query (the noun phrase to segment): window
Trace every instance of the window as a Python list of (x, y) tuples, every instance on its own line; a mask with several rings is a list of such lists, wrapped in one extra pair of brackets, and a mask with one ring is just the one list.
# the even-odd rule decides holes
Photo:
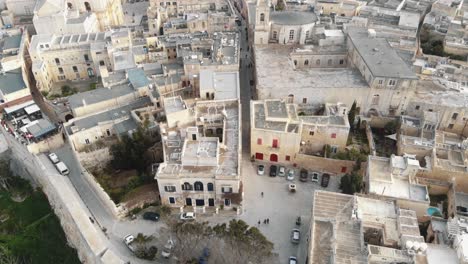
[(418, 106), (417, 104), (415, 107), (415, 110), (419, 110), (420, 108), (419, 104)]
[(456, 120), (458, 116), (458, 113), (453, 113), (452, 118), (452, 119)]
[(203, 191), (203, 183), (202, 183), (198, 181), (194, 183), (194, 187), (195, 191)]
[(257, 140), (257, 145), (262, 145), (262, 140), (263, 139), (259, 138)]
[(297, 66), (297, 60), (294, 60), (294, 65)]
[(73, 66), (72, 68), (74, 72), (78, 72), (78, 70), (77, 66)]
[(339, 62), (340, 65), (343, 65), (344, 64), (344, 60), (342, 58)]
[(347, 167), (343, 166), (341, 168), (341, 173), (346, 173), (347, 169)]
[(378, 105), (379, 103), (379, 95), (374, 95), (372, 99), (372, 104), (374, 105)]
[(309, 64), (309, 60), (305, 60), (304, 63), (304, 65), (308, 65)]
[(381, 78), (379, 81), (378, 79), (378, 84), (381, 85), (383, 84), (383, 80)]
[(263, 153), (256, 153), (255, 155), (255, 159), (259, 160), (263, 160)]
[(91, 144), (90, 143), (89, 139), (85, 139), (85, 143), (87, 144)]
[(333, 153), (336, 154), (338, 150), (338, 147), (336, 146), (330, 146), (330, 150), (332, 154)]
[(290, 30), (289, 35), (289, 40), (294, 40), (294, 32), (295, 34), (294, 30)]
[(224, 202), (225, 206), (230, 206), (231, 204), (231, 200), (229, 199), (225, 199)]
[(309, 131), (309, 135), (311, 136), (314, 136), (314, 131)]
[(261, 13), (260, 16), (260, 22), (264, 22), (265, 18), (265, 14), (263, 13)]
[(328, 66), (332, 66), (332, 59), (329, 59), (328, 62)]
[(193, 190), (193, 187), (190, 183), (186, 182), (182, 185), (182, 190), (189, 191), (189, 190)]
[(316, 65), (320, 65), (321, 61), (320, 63), (320, 59), (317, 59), (316, 61)]
[(433, 112), (433, 109), (428, 109), (429, 112)]
[(222, 193), (232, 193), (232, 187), (228, 186), (229, 187), (222, 187), (222, 189), (221, 187)]
[(208, 183), (207, 186), (207, 190), (210, 191), (214, 191), (214, 187), (213, 183)]
[(67, 6), (70, 11), (73, 7), (72, 3), (68, 2), (67, 5)]
[(305, 104), (307, 103), (307, 98), (303, 98), (302, 103)]
[(310, 33), (308, 29), (305, 33), (305, 38), (308, 39), (309, 37), (309, 35)]
[(40, 47), (42, 50), (44, 47), (44, 45), (41, 44)]
[(64, 74), (63, 68), (59, 67), (58, 69), (59, 73), (60, 74)]
[(174, 192), (176, 191), (176, 187), (172, 185), (168, 185), (164, 186), (165, 193), (166, 192)]
[(278, 147), (279, 143), (278, 139), (273, 139), (272, 143), (272, 147), (274, 148), (278, 148), (279, 146)]
[(173, 197), (169, 197), (169, 203), (171, 204), (175, 204), (175, 198)]
[(55, 58), (55, 62), (58, 66), (60, 63), (60, 62), (59, 58)]
[(290, 161), (290, 156), (288, 155), (286, 155), (285, 159), (286, 161)]
[(389, 86), (393, 86), (396, 85), (396, 80), (390, 79), (392, 80), (389, 80), (388, 84)]
[(273, 37), (273, 39), (277, 39), (277, 31), (273, 31), (272, 39)]
[(84, 60), (87, 61), (89, 61), (89, 57), (86, 53), (84, 56)]
[(455, 124), (449, 124), (448, 127), (448, 129), (453, 129), (454, 125)]
[(336, 137), (336, 133), (332, 133), (331, 136), (331, 138), (335, 139)]

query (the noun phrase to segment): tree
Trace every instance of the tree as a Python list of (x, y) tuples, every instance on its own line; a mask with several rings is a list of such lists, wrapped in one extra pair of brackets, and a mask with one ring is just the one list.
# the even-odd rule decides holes
[(389, 122), (384, 126), (384, 131), (386, 135), (388, 135), (395, 134), (397, 130), (398, 125), (398, 121), (394, 120), (393, 120)]
[(342, 191), (342, 193), (348, 194), (352, 195), (353, 194), (361, 191), (362, 187), (362, 176), (356, 171), (354, 171), (349, 174), (344, 175), (341, 179), (340, 184), (340, 188)]
[(154, 259), (155, 256), (157, 252), (157, 248), (153, 246), (149, 247), (148, 249), (147, 244), (147, 243), (153, 240), (153, 236), (147, 236), (141, 233), (138, 233), (133, 242), (134, 243), (136, 247), (135, 251), (135, 255), (139, 258), (151, 260)]
[(351, 108), (348, 113), (348, 118), (351, 129), (354, 129), (354, 125), (356, 113), (357, 108), (356, 101), (354, 101), (351, 107)]
[(251, 227), (242, 220), (232, 220), (227, 224), (219, 224), (213, 227), (209, 226), (207, 222), (199, 223), (201, 222), (177, 222), (170, 225), (176, 240), (176, 244), (173, 253), (178, 259), (180, 263), (191, 263), (202, 255), (205, 249), (209, 249), (209, 263), (230, 263), (235, 264), (256, 263), (260, 264), (267, 263), (272, 263), (273, 251), (273, 244), (266, 239), (256, 227)]

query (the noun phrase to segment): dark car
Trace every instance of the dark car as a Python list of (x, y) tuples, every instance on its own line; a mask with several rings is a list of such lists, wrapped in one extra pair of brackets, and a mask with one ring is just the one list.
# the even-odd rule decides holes
[(275, 165), (271, 165), (270, 167), (270, 171), (269, 175), (272, 177), (276, 177), (277, 175), (277, 166)]
[(325, 172), (322, 176), (321, 182), (321, 186), (325, 188), (328, 187), (330, 178), (330, 175), (326, 173)]
[(143, 215), (143, 219), (147, 220), (158, 221), (160, 219), (160, 215), (158, 213), (154, 212), (145, 212)]
[(300, 179), (298, 179), (302, 182), (306, 182), (308, 178), (308, 171), (305, 169), (301, 169), (300, 174)]

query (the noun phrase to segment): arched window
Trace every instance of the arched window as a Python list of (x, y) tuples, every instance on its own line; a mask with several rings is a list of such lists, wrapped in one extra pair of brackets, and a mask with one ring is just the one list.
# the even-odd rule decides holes
[(193, 190), (193, 188), (191, 184), (187, 182), (185, 182), (182, 186), (182, 190), (187, 190), (185, 191), (192, 190)]
[(289, 35), (289, 40), (293, 40), (294, 38), (294, 34), (295, 34), (294, 30), (290, 30)]
[(72, 3), (68, 2), (67, 5), (67, 6), (70, 11), (73, 7)]
[(297, 66), (297, 60), (294, 60), (294, 65)]
[(58, 66), (60, 63), (60, 59), (59, 58), (55, 58), (55, 62)]
[(331, 66), (332, 64), (332, 59), (329, 59), (328, 62), (328, 66)]
[(207, 186), (207, 190), (210, 191), (214, 191), (214, 187), (213, 183), (208, 183)]
[(304, 63), (304, 65), (309, 65), (309, 60), (305, 60)]
[(86, 11), (90, 12), (91, 10), (91, 6), (89, 2), (84, 2), (85, 7)]
[(265, 14), (263, 13), (261, 13), (260, 16), (260, 21), (263, 22), (264, 22), (265, 18)]
[(273, 39), (277, 39), (277, 31), (273, 31), (273, 36), (272, 37)]
[(317, 59), (316, 61), (316, 65), (320, 65), (321, 63), (320, 59)]
[(288, 103), (293, 103), (294, 101), (294, 95), (293, 94), (289, 94), (288, 97)]
[(375, 94), (372, 99), (372, 105), (378, 105), (379, 103), (379, 97), (381, 97), (377, 94)]
[(203, 183), (198, 181), (194, 183), (194, 187), (195, 191), (203, 191)]

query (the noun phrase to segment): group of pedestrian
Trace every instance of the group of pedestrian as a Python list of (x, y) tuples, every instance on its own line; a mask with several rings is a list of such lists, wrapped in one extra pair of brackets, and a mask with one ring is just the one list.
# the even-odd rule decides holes
[[(263, 224), (269, 224), (269, 218), (263, 220)], [(258, 223), (259, 226), (261, 224), (261, 220), (259, 220)]]

